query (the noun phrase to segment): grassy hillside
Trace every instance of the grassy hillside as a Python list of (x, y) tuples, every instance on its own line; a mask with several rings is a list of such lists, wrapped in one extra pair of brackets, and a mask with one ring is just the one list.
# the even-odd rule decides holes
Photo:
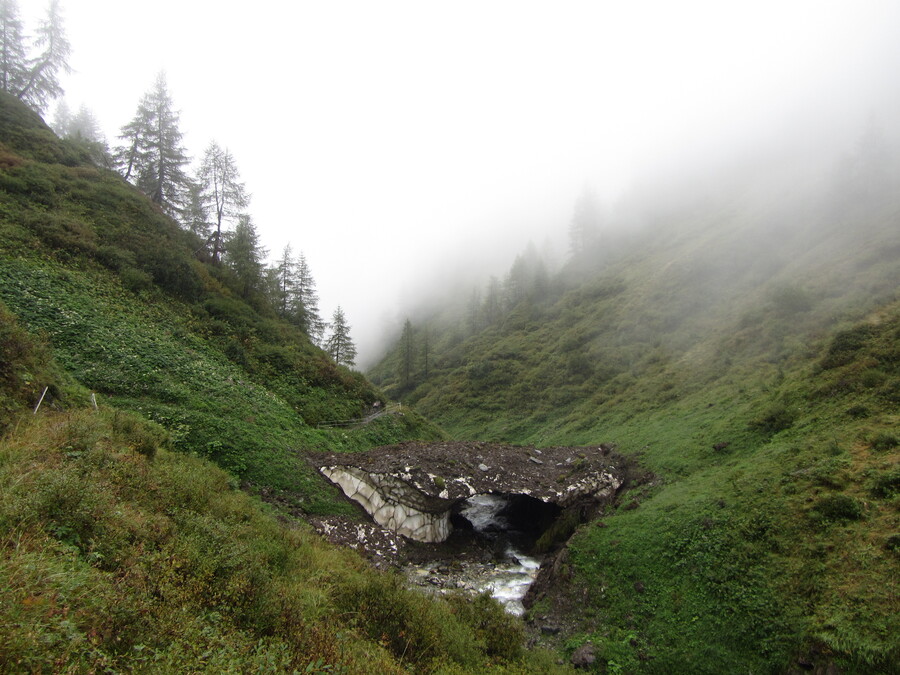
[(77, 148), (58, 141), (34, 114), (0, 93), (0, 672), (83, 672), (348, 673), (463, 672), (542, 673), (555, 669), (549, 656), (524, 650), (521, 626), (485, 595), (473, 601), (460, 596), (438, 601), (404, 588), (398, 577), (373, 571), (356, 553), (328, 546), (310, 527), (237, 489), (240, 482), (278, 493), (278, 501), (311, 513), (329, 513), (349, 508), (302, 460), (304, 450), (353, 450), (408, 438), (437, 436), (438, 431), (416, 415), (386, 416), (361, 429), (319, 430), (315, 421), (355, 416), (381, 396), (361, 375), (336, 366), (293, 327), (276, 320), (263, 304), (246, 303), (233, 292), (227, 270), (204, 265), (190, 257), (196, 243), (117, 176), (91, 167)]
[(411, 388), (400, 387), (400, 345), (369, 375), (458, 437), (550, 444), (614, 442), (653, 471), (657, 478), (629, 495), (619, 509), (580, 529), (570, 543), (553, 590), (531, 611), (534, 616), (553, 614), (570, 623), (569, 650), (589, 640), (610, 672), (780, 672), (835, 664), (849, 672), (895, 672), (900, 659), (897, 574), (900, 507), (897, 494), (900, 385), (900, 202), (892, 189), (863, 196), (829, 177), (801, 182), (754, 175), (660, 211), (637, 232), (611, 233), (593, 257), (575, 261), (542, 292), (511, 305), (501, 319), (473, 332), (460, 312), (435, 312), (416, 329), (431, 336), (428, 378), (420, 372)]
[(60, 392), (69, 386), (42, 343), (26, 331), (2, 308), (4, 362), (0, 390), (7, 422), (0, 440), (0, 669), (4, 672), (92, 672), (341, 673), (470, 672), (543, 673), (555, 668), (545, 655), (523, 652), (521, 626), (486, 596), (472, 602), (459, 596), (440, 602), (404, 588), (397, 577), (375, 572), (354, 553), (328, 546), (303, 523), (276, 519), (258, 502), (235, 488), (233, 477), (204, 460), (165, 449), (173, 443), (164, 428), (122, 410), (85, 408), (32, 414), (29, 382), (39, 376)]
[[(224, 266), (204, 264), (192, 257), (200, 242), (158, 212), (148, 200), (113, 173), (92, 167), (75, 146), (59, 141), (35, 114), (8, 97), (0, 97), (0, 298), (28, 329), (45, 335), (61, 367), (85, 389), (96, 394), (101, 402), (144, 415), (169, 430), (174, 447), (209, 458), (249, 483), (284, 491), (288, 499), (308, 512), (323, 513), (347, 509), (301, 459), (303, 449), (356, 449), (413, 437), (434, 437), (438, 432), (414, 414), (385, 417), (361, 430), (333, 431), (316, 429), (317, 421), (357, 417), (381, 395), (359, 374), (337, 366), (296, 328), (279, 320), (261, 299), (246, 301), (237, 293), (234, 276)], [(47, 404), (58, 400), (55, 390)]]

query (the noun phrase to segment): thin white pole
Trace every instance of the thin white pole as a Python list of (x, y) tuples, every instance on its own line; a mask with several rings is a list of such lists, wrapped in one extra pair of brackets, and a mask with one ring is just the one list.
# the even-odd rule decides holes
[(43, 401), (46, 394), (49, 389), (48, 385), (43, 391), (43, 392), (35, 408), (34, 407), (33, 415), (36, 415)]

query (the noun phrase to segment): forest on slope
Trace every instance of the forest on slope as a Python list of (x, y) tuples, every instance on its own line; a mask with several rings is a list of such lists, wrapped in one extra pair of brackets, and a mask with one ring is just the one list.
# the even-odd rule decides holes
[(844, 157), (820, 156), (813, 173), (778, 152), (650, 192), (605, 213), (586, 191), (572, 216), (572, 248), (568, 263), (556, 271), (530, 246), (503, 278), (443, 304), (413, 308), (396, 344), (368, 376), (388, 393), (409, 403), (457, 438), (555, 445), (615, 444), (654, 474), (614, 509), (577, 529), (531, 616), (555, 616), (567, 626), (569, 648), (591, 641), (609, 669), (619, 672), (777, 672), (838, 666), (843, 672), (895, 672), (900, 654), (897, 602), (900, 366), (900, 212), (898, 161), (882, 131), (872, 122)]

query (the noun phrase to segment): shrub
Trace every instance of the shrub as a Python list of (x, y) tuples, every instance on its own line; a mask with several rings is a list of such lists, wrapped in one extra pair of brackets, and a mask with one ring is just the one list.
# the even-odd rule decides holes
[(105, 266), (113, 270), (121, 270), (125, 268), (134, 266), (135, 262), (135, 257), (131, 252), (115, 246), (105, 245), (97, 248), (97, 259)]
[(123, 411), (115, 411), (113, 414), (112, 427), (119, 439), (147, 458), (152, 459), (159, 449), (167, 447), (169, 443), (169, 434), (164, 428), (157, 424), (133, 414)]
[(874, 334), (874, 327), (865, 324), (837, 333), (834, 338), (825, 356), (820, 364), (823, 369), (830, 369), (845, 365), (853, 360), (857, 351), (859, 351)]
[(869, 491), (872, 496), (876, 498), (890, 498), (900, 492), (900, 469), (895, 468), (893, 471), (876, 476), (872, 481), (870, 485)]
[(885, 432), (881, 432), (872, 437), (871, 444), (872, 449), (879, 451), (885, 451), (890, 450), (900, 445), (900, 439), (898, 439), (896, 435)]
[(852, 417), (857, 419), (864, 418), (868, 417), (870, 413), (869, 409), (863, 405), (854, 405), (847, 410), (847, 414)]
[(508, 660), (514, 660), (522, 656), (524, 637), (522, 625), (504, 610), (502, 606), (485, 592), (473, 599), (463, 596), (451, 596), (448, 600), (455, 615), (461, 619), (463, 623), (472, 628), (479, 642), (483, 643), (485, 652), (489, 655)]
[(123, 286), (130, 291), (137, 293), (148, 289), (152, 287), (153, 283), (152, 277), (146, 273), (138, 269), (132, 267), (128, 267), (121, 271), (120, 278)]
[(852, 497), (847, 495), (840, 494), (838, 495), (831, 495), (821, 498), (813, 508), (813, 511), (822, 519), (828, 521), (857, 520), (861, 519), (863, 515), (863, 510), (859, 501)]
[(773, 306), (776, 312), (790, 315), (809, 311), (812, 307), (813, 303), (808, 293), (799, 287), (786, 285), (774, 290), (771, 294), (771, 298)]
[(866, 388), (874, 388), (880, 386), (886, 379), (886, 374), (879, 370), (874, 368), (870, 368), (862, 372), (860, 376), (860, 383)]
[(795, 420), (795, 413), (783, 405), (779, 404), (770, 408), (762, 415), (749, 423), (750, 428), (769, 434), (774, 434), (787, 429), (791, 427)]

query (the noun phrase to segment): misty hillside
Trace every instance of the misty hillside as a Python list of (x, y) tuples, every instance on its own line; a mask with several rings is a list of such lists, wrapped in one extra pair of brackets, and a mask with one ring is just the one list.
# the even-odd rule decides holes
[[(900, 206), (893, 183), (886, 183), (892, 166), (879, 158), (884, 149), (862, 147), (853, 161), (856, 171), (845, 176), (837, 156), (811, 177), (807, 171), (786, 172), (782, 166), (740, 166), (726, 176), (707, 177), (686, 185), (677, 200), (641, 192), (639, 203), (627, 203), (617, 221), (616, 213), (602, 216), (590, 248), (570, 256), (565, 268), (552, 274), (533, 247), (526, 249), (503, 278), (443, 306), (412, 308), (408, 329), (369, 375), (374, 382), (456, 433), (544, 442), (602, 431), (621, 400), (640, 400), (649, 405), (663, 403), (725, 376), (771, 373), (809, 359), (836, 328), (847, 327), (895, 299), (900, 280)], [(647, 390), (649, 375), (659, 391)]]
[[(361, 375), (336, 364), (296, 326), (280, 318), (261, 294), (244, 292), (246, 285), (230, 266), (201, 261), (194, 254), (203, 244), (163, 214), (146, 198), (111, 171), (96, 168), (77, 143), (58, 140), (38, 116), (7, 95), (0, 98), (0, 189), (3, 195), (0, 222), (0, 299), (28, 330), (47, 336), (56, 358), (75, 383), (68, 391), (51, 387), (45, 406), (85, 403), (90, 392), (103, 404), (135, 412), (165, 427), (178, 449), (207, 457), (254, 486), (286, 490), (286, 499), (311, 512), (345, 509), (300, 458), (297, 450), (356, 448), (434, 432), (413, 416), (388, 416), (355, 433), (318, 429), (317, 422), (359, 417), (381, 396)], [(48, 382), (36, 377), (28, 384), (35, 403)]]
[[(617, 507), (576, 528), (566, 548), (544, 572), (531, 617), (554, 617), (569, 628), (568, 645), (592, 643), (608, 667), (630, 672), (895, 672), (900, 655), (897, 595), (900, 362), (900, 205), (895, 158), (864, 134), (849, 156), (820, 164), (816, 172), (792, 171), (790, 163), (748, 163), (722, 174), (684, 182), (676, 198), (645, 191), (617, 212), (596, 218), (591, 239), (576, 240), (568, 264), (555, 274), (533, 247), (524, 250), (505, 276), (442, 306), (416, 308), (387, 356), (368, 374), (376, 384), (410, 404), (458, 438), (498, 439), (542, 445), (614, 443), (651, 472)], [(583, 234), (586, 194), (573, 212), (573, 239)]]
[(302, 459), (307, 450), (355, 450), (404, 439), (436, 437), (438, 430), (414, 414), (386, 415), (359, 429), (318, 429), (315, 422), (358, 416), (382, 395), (357, 373), (336, 365), (295, 326), (279, 319), (260, 298), (243, 298), (230, 270), (193, 258), (198, 243), (113, 172), (97, 169), (77, 144), (60, 142), (35, 114), (0, 92), (0, 672), (293, 672), (316, 673), (493, 672), (546, 673), (556, 669), (551, 655), (523, 649), (523, 627), (488, 597), (435, 600), (404, 587), (397, 577), (373, 570), (357, 553), (329, 545), (298, 515), (355, 512)]

